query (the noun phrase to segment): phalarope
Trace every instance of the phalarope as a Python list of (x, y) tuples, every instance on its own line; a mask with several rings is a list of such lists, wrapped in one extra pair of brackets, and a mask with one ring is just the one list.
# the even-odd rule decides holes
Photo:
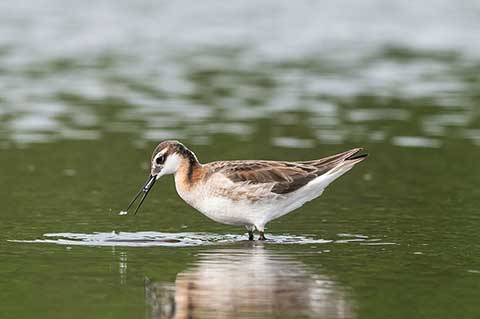
[(245, 226), (248, 232), (249, 240), (253, 240), (253, 232), (255, 228), (259, 233), (259, 240), (265, 240), (264, 230), (267, 223), (292, 211), (321, 195), (326, 187), (333, 181), (348, 171), (356, 164), (364, 160), (368, 154), (358, 154), (363, 149), (357, 148), (321, 159), (296, 162), (261, 160), (248, 160), (218, 161), (205, 164), (201, 164), (194, 153), (178, 141), (169, 140), (161, 142), (154, 150), (151, 159), (151, 168), (149, 178), (127, 207), (127, 211), (141, 194), (143, 195), (135, 211), (135, 215), (155, 183), (163, 175), (174, 174), (175, 184), (177, 192), (182, 199), (191, 206), (213, 220), (224, 224)]

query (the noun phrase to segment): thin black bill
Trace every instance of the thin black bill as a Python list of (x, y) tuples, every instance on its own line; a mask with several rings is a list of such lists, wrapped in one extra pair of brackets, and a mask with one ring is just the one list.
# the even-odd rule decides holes
[(150, 176), (146, 182), (132, 200), (129, 204), (126, 210), (127, 212), (130, 208), (135, 202), (140, 195), (143, 194), (139, 203), (134, 212), (135, 216), (139, 209), (149, 192), (152, 188), (156, 181), (156, 177), (157, 176), (151, 175)]

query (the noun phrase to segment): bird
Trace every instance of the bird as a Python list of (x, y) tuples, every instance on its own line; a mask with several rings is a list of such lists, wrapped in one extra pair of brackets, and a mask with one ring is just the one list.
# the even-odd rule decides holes
[(319, 159), (304, 161), (244, 160), (216, 161), (204, 164), (200, 163), (195, 153), (177, 140), (165, 140), (156, 146), (151, 156), (149, 177), (122, 213), (126, 213), (141, 194), (141, 199), (134, 212), (136, 214), (156, 181), (163, 176), (173, 174), (177, 194), (188, 204), (212, 220), (226, 225), (245, 226), (249, 240), (254, 240), (254, 230), (259, 233), (258, 240), (265, 240), (265, 224), (300, 208), (303, 204), (320, 196), (329, 184), (365, 159), (369, 154), (361, 154), (362, 148), (357, 148)]

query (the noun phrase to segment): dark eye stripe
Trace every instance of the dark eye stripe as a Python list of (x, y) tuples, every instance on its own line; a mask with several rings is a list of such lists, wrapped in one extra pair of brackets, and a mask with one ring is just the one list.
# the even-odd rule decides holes
[(165, 156), (163, 155), (160, 156), (156, 158), (156, 163), (159, 164), (163, 164), (165, 160)]

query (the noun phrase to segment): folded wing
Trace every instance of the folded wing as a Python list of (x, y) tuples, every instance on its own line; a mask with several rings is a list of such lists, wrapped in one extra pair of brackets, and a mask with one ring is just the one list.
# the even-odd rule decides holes
[(322, 175), (333, 169), (345, 161), (359, 158), (355, 155), (362, 149), (352, 149), (352, 150), (316, 160), (299, 162), (269, 161), (235, 161), (215, 162), (208, 164), (211, 173), (220, 173), (235, 183), (260, 184), (272, 184), (271, 192), (278, 194), (287, 194), (295, 191), (304, 186), (317, 177)]

